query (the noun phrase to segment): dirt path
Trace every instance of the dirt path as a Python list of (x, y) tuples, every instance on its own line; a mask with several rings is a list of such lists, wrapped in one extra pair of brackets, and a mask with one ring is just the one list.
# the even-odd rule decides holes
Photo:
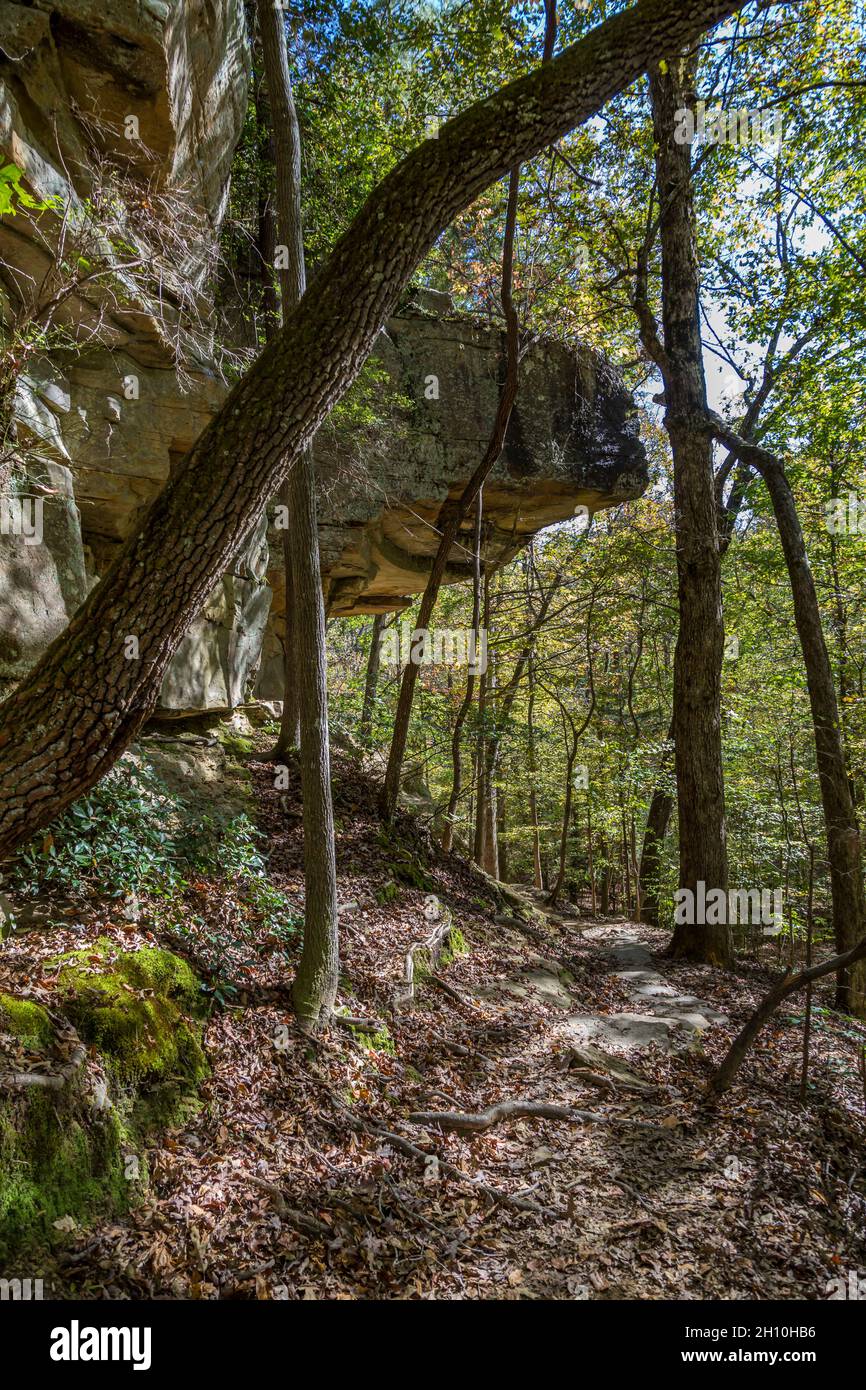
[[(712, 1004), (680, 990), (663, 975), (663, 963), (654, 958), (646, 943), (639, 938), (640, 929), (630, 922), (604, 923), (583, 928), (580, 932), (582, 941), (598, 947), (598, 954), (608, 970), (627, 990), (631, 1007), (608, 1013), (574, 1013), (567, 1018), (563, 1028), (578, 1042), (598, 1043), (617, 1052), (632, 1052), (652, 1043), (667, 1048), (682, 1047), (713, 1026), (727, 1022), (726, 1016)], [(543, 895), (523, 889), (516, 889), (526, 902), (545, 916), (553, 929), (559, 932), (580, 927), (580, 919), (547, 907)]]

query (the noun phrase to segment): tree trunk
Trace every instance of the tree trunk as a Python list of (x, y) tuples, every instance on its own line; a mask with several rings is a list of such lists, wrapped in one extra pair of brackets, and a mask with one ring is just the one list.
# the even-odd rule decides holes
[[(833, 905), (834, 936), (838, 955), (850, 951), (866, 932), (866, 896), (864, 892), (861, 832), (851, 791), (833, 673), (823, 631), (819, 602), (793, 493), (780, 458), (744, 440), (717, 421), (719, 437), (761, 472), (772, 502), (791, 585), (797, 629), (805, 664), (827, 840)], [(866, 960), (859, 958), (837, 981), (837, 1006), (866, 1017)]]
[(597, 915), (597, 893), (593, 846), (593, 828), (592, 819), (591, 796), (588, 791), (587, 798), (586, 831), (587, 847), (587, 869), (590, 889), (592, 917)]
[[(700, 290), (689, 145), (675, 142), (676, 112), (687, 105), (695, 61), (674, 57), (650, 71), (659, 201), (663, 291), (665, 423), (673, 455), (679, 615), (679, 628), (674, 667), (674, 720), (680, 850), (679, 887), (697, 896), (697, 884), (727, 893), (728, 874), (721, 737), (721, 670), (725, 648), (721, 593), (721, 560), (713, 466), (713, 441), (703, 424), (706, 400), (700, 320)], [(676, 925), (670, 949), (674, 956), (730, 967), (734, 956), (728, 921), (716, 925), (696, 923)]]
[(499, 786), (497, 790), (496, 807), (496, 839), (498, 864), (497, 871), (497, 877), (504, 882), (508, 882), (509, 870), (506, 833), (507, 827), (506, 795), (504, 787)]
[(600, 841), (601, 850), (603, 859), (601, 872), (600, 895), (600, 909), (602, 917), (608, 915), (610, 911), (611, 881), (611, 868), (608, 856), (608, 848), (606, 835), (602, 834)]
[[(286, 593), (286, 669), (294, 667), (300, 723), (300, 762), (304, 828), (305, 901), (303, 952), (292, 991), (300, 1025), (312, 1030), (329, 1020), (336, 998), (339, 970), (336, 870), (330, 768), (325, 621), (319, 557), (315, 467), (309, 442), (291, 468), (283, 494), (288, 509), (289, 535)], [(287, 249), (287, 267), (280, 275), (284, 321), (304, 294), (306, 285), (301, 214), (301, 144), (286, 51), (285, 20), (279, 0), (258, 0), (257, 8), (270, 105), (272, 110), (277, 194), (277, 229)], [(287, 687), (280, 743), (289, 737), (291, 717)]]
[(529, 774), (530, 778), (529, 807), (532, 836), (533, 862), (533, 881), (536, 889), (543, 889), (544, 885), (541, 859), (536, 780), (537, 776), (537, 755), (534, 724), (534, 706), (535, 698), (534, 665), (530, 658), (528, 669), (529, 677), (529, 694), (527, 714), (527, 729), (529, 756)]
[[(399, 294), (436, 238), (482, 191), (520, 161), (530, 159), (586, 120), (636, 79), (656, 55), (683, 47), (708, 26), (736, 12), (746, 0), (642, 0), (641, 4), (614, 16), (551, 62), (466, 110), (410, 155), (377, 187), (317, 277), (314, 294), (303, 299), (223, 405), (67, 627), (0, 709), (0, 861), (103, 777), (136, 735), (158, 699), (166, 669), (185, 632), (245, 543), (250, 531), (325, 417), (355, 380)], [(131, 656), (130, 636), (137, 639), (137, 656)]]
[[(481, 677), (479, 705), (479, 787), (476, 832), (476, 860), (483, 869), (493, 877), (498, 877), (498, 861), (496, 803), (496, 785), (494, 779), (494, 767), (490, 752), (490, 729), (495, 718), (496, 673), (494, 656), (490, 653), (487, 668)], [(485, 571), (483, 626), (488, 630), (490, 623), (490, 573)]]
[[(663, 783), (655, 788), (649, 809), (640, 862), (639, 877), (639, 891), (641, 902), (640, 921), (651, 926), (659, 926), (659, 898), (662, 850), (674, 804), (674, 797), (664, 787)], [(662, 755), (660, 773), (664, 779), (672, 769), (674, 762), (673, 740), (674, 730), (672, 723), (668, 735), (668, 742)]]
[(371, 739), (372, 722), (377, 690), (381, 656), (381, 636), (386, 623), (386, 614), (376, 614), (373, 621), (366, 673), (362, 711), (359, 727), (359, 738), (362, 745), (369, 746)]
[[(462, 789), (461, 737), (464, 725), (473, 701), (475, 682), (475, 672), (471, 668), (467, 673), (466, 690), (455, 720), (451, 743), (452, 769), (452, 784), (442, 837), (442, 849), (449, 853), (453, 845), (454, 822)], [(475, 650), (479, 651), (479, 640), (481, 596), (481, 538), (483, 503), (483, 487), (477, 496), (474, 541), (473, 608), (472, 625), (475, 641)]]
[[(294, 593), (291, 556), (292, 546), (289, 528), (286, 522), (291, 505), (288, 480), (280, 490), (279, 500), (284, 512), (281, 539), (284, 568), (285, 629), (283, 647), (283, 705), (278, 738), (272, 754), (274, 760), (299, 747), (300, 738), (294, 627)], [(277, 293), (275, 275), (277, 236), (277, 215), (273, 192), (260, 171), (258, 198), (258, 248), (263, 289), (262, 305), (265, 339), (270, 342), (278, 330), (283, 317), (280, 297)], [(258, 71), (254, 79), (254, 100), (259, 131), (266, 130), (269, 157), (281, 195), (280, 219), (289, 229), (295, 212), (291, 187), (283, 177), (286, 163), (291, 164), (291, 150), (287, 151), (277, 168), (271, 107), (268, 87)], [(294, 275), (286, 268), (281, 274), (282, 299), (286, 311), (300, 298), (302, 274), (295, 263)], [(273, 33), (268, 34), (269, 60), (276, 77), (281, 77), (281, 67)], [(264, 44), (264, 30), (259, 23), (259, 45)]]
[(577, 751), (577, 740), (567, 752), (565, 796), (560, 841), (559, 860), (556, 878), (546, 900), (548, 906), (555, 907), (564, 884), (569, 829), (571, 824), (573, 793), (573, 777)]

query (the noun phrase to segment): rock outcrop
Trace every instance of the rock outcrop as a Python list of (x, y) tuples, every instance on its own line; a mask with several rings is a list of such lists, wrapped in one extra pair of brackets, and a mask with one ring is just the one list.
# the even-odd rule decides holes
[[(18, 375), (14, 405), (19, 491), (44, 499), (45, 534), (39, 546), (5, 526), (0, 537), (0, 678), (16, 679), (61, 628), (227, 394), (209, 288), (215, 237), (225, 210), (229, 176), (247, 99), (248, 57), (241, 0), (61, 0), (24, 6), (0, 0), (0, 161), (21, 171), (20, 188), (44, 207), (34, 210), (19, 199), (0, 220), (0, 306), (7, 345), (14, 340), (16, 312), (50, 272), (58, 244), (71, 225), (86, 226), (107, 274), (82, 278), (56, 312), (57, 342), (29, 351)], [(380, 335), (368, 397), (380, 422), (371, 434), (346, 422), (326, 426), (316, 443), (323, 578), (332, 615), (401, 609), (425, 586), (441, 502), (461, 490), (485, 448), (496, 405), (502, 350), (499, 330), (453, 315), (445, 298), (425, 291), (411, 295)], [(592, 511), (641, 494), (647, 477), (630, 397), (616, 371), (597, 353), (539, 341), (522, 360), (520, 393), (502, 458), (485, 489), (486, 555), (503, 564), (540, 528), (571, 516), (580, 504)], [(166, 711), (229, 708), (248, 698), (260, 666), (259, 695), (278, 697), (282, 612), (280, 539), (265, 520), (184, 640), (165, 682), (162, 699)], [(94, 232), (94, 209), (114, 178), (123, 226)], [(465, 548), (457, 544), (447, 578), (458, 581), (469, 574)]]

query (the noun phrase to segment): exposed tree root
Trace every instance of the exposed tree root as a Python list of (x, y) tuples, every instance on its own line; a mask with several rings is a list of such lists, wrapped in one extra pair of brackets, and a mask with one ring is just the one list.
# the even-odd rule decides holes
[(405, 956), (403, 977), (394, 988), (392, 995), (392, 1006), (395, 1010), (411, 1008), (415, 998), (416, 976), (416, 958), (423, 953), (426, 954), (430, 973), (434, 973), (439, 963), (442, 952), (450, 937), (452, 926), (452, 913), (447, 907), (443, 908), (441, 904), (431, 895), (429, 900), (432, 908), (442, 919), (437, 921), (428, 937), (411, 945)]
[(565, 1212), (548, 1207), (544, 1207), (527, 1199), (514, 1196), (468, 1175), (459, 1168), (436, 1153), (423, 1150), (410, 1141), (374, 1122), (350, 1115), (338, 1101), (340, 1110), (352, 1128), (375, 1134), (379, 1139), (405, 1155), (420, 1160), (426, 1166), (433, 1160), (441, 1171), (482, 1193), (492, 1203), (507, 1206), (515, 1210), (543, 1216), (556, 1220), (565, 1220)]
[(65, 1088), (86, 1062), (88, 1053), (86, 1046), (82, 1043), (74, 1029), (67, 1025), (56, 1041), (68, 1045), (71, 1049), (68, 1059), (60, 1068), (49, 1073), (41, 1072), (14, 1072), (0, 1073), (0, 1089), (11, 1089), (33, 1087), (55, 1090), (61, 1090)]
[(595, 1114), (578, 1110), (568, 1106), (525, 1100), (503, 1101), (473, 1115), (455, 1112), (417, 1112), (408, 1116), (410, 1123), (433, 1126), (468, 1134), (481, 1133), (506, 1120), (520, 1118), (538, 1118), (576, 1123), (619, 1124), (653, 1130), (658, 1128), (646, 1123)]

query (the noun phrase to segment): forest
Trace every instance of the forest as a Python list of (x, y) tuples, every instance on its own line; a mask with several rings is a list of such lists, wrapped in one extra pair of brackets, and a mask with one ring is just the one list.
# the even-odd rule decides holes
[[(42, 1362), (118, 1360), (158, 1370), (159, 1308), (280, 1301), (508, 1301), (666, 1305), (670, 1362), (696, 1358), (708, 1336), (735, 1339), (713, 1359), (823, 1362), (817, 1304), (866, 1300), (866, 368), (866, 8), (858, 0), (41, 0), (0, 3), (0, 1303), (47, 1304)], [(123, 1321), (129, 1304), (147, 1304), (146, 1349), (133, 1332), (58, 1320)]]

